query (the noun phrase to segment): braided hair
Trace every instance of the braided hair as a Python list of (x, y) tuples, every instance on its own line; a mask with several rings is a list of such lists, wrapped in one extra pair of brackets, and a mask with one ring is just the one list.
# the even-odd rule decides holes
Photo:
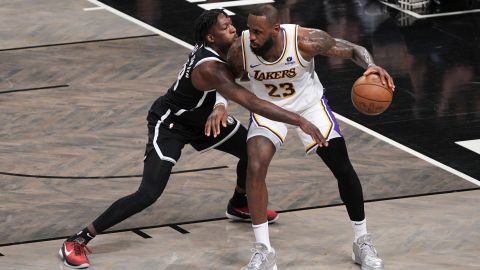
[(207, 10), (202, 13), (195, 21), (194, 26), (194, 34), (195, 42), (198, 44), (202, 44), (206, 42), (206, 38), (205, 38), (210, 29), (217, 21), (218, 16), (219, 14), (223, 14), (227, 17), (229, 17), (224, 11), (223, 9), (210, 9), (212, 10)]

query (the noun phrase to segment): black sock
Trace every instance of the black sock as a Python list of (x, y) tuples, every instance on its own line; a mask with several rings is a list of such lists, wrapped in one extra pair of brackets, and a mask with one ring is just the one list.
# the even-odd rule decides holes
[(73, 235), (66, 240), (69, 241), (73, 241), (82, 243), (86, 244), (95, 237), (89, 231), (87, 227), (86, 226), (83, 230), (74, 235)]
[(230, 200), (230, 202), (232, 205), (232, 206), (237, 208), (242, 207), (247, 207), (247, 198), (245, 193), (240, 193), (235, 189), (233, 196)]

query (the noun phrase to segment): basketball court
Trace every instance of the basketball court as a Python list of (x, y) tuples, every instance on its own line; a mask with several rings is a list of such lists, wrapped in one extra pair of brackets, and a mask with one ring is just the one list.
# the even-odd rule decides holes
[[(145, 119), (150, 105), (173, 84), (191, 48), (193, 20), (205, 9), (223, 7), (228, 9), (238, 31), (245, 29), (248, 10), (255, 4), (275, 1), (170, 1), (22, 0), (12, 1), (0, 0), (0, 64), (0, 188), (0, 269), (68, 269), (58, 257), (58, 250), (65, 238), (86, 226), (115, 200), (136, 190), (140, 183), (147, 132)], [(365, 46), (373, 55), (377, 64), (389, 71), (397, 84), (391, 108), (379, 116), (365, 116), (355, 110), (350, 101), (350, 86), (364, 72), (350, 61), (316, 58), (316, 70), (327, 91), (326, 96), (342, 127), (351, 160), (363, 185), (368, 228), (387, 269), (480, 269), (480, 231), (480, 15), (476, 1), (459, 1), (454, 6), (435, 4), (409, 10), (391, 1), (346, 0), (334, 1), (280, 1), (283, 21), (323, 29), (333, 35)], [(232, 222), (225, 217), (226, 206), (235, 185), (236, 159), (215, 150), (200, 154), (189, 146), (184, 149), (164, 193), (155, 204), (98, 236), (89, 245), (93, 251), (89, 256), (92, 269), (239, 269), (248, 262), (254, 235), (249, 223)], [(316, 155), (306, 156), (294, 132), (290, 131), (285, 146), (276, 155), (268, 172), (269, 207), (281, 212), (278, 222), (270, 226), (271, 241), (277, 252), (279, 269), (361, 269), (351, 261), (352, 230), (345, 207), (340, 201), (336, 179)], [(248, 125), (248, 112), (232, 102), (227, 109), (244, 124)]]

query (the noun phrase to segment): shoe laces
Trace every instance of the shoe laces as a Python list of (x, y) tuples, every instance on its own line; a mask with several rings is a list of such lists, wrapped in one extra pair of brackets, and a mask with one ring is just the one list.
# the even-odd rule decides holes
[(251, 251), (252, 252), (254, 253), (248, 265), (249, 266), (253, 266), (257, 267), (261, 265), (263, 260), (265, 259), (266, 255), (260, 250), (256, 248), (252, 248)]
[(73, 246), (74, 250), (76, 256), (84, 254), (86, 255), (87, 253), (90, 254), (92, 253), (91, 249), (89, 249), (86, 245), (86, 244), (75, 241), (74, 242)]
[(366, 237), (364, 241), (361, 243), (360, 244), (360, 249), (364, 254), (376, 257), (377, 256), (377, 252), (373, 244), (372, 240), (368, 237)]

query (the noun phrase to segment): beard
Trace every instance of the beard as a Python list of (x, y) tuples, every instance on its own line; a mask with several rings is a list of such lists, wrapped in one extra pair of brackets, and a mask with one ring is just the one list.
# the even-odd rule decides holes
[(256, 48), (250, 47), (253, 53), (258, 56), (262, 56), (263, 57), (273, 46), (274, 41), (272, 36), (270, 36), (265, 42), (263, 45)]

